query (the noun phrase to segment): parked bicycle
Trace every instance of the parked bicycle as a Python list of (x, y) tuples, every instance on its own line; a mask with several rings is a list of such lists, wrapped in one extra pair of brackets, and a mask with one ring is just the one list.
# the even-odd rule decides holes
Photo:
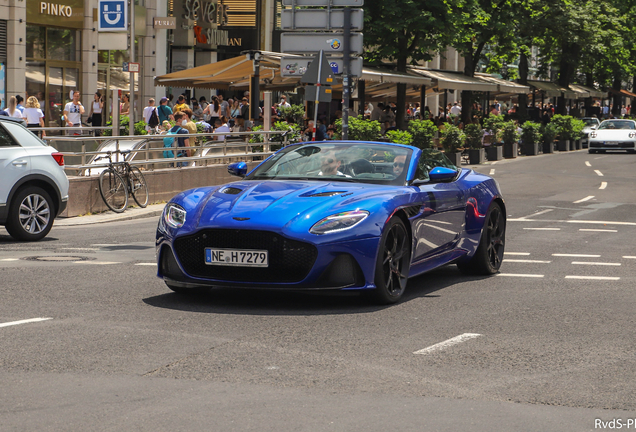
[[(108, 159), (108, 167), (99, 175), (99, 188), (100, 194), (107, 207), (113, 211), (119, 213), (123, 212), (127, 208), (128, 202), (128, 195), (131, 194), (135, 202), (142, 208), (147, 206), (149, 197), (148, 187), (145, 178), (139, 168), (130, 165), (127, 158), (131, 151), (129, 150), (117, 150), (115, 151), (108, 151), (105, 156), (98, 157), (94, 160)], [(112, 154), (121, 154), (123, 157), (123, 161), (112, 162)]]

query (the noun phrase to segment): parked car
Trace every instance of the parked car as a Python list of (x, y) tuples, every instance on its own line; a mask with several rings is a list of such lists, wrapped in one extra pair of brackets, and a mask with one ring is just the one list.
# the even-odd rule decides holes
[(18, 240), (33, 241), (43, 239), (52, 228), (54, 220), (66, 207), (68, 198), (69, 182), (63, 168), (64, 164), (63, 155), (47, 145), (34, 134), (26, 128), (23, 121), (17, 121), (8, 117), (0, 117), (0, 225), (4, 225), (11, 236)]
[(586, 124), (582, 131), (584, 135), (581, 140), (582, 148), (587, 148), (589, 141), (589, 135), (591, 131), (592, 131), (594, 127), (598, 127), (600, 124), (600, 120), (595, 117), (584, 117), (580, 119)]
[(456, 263), (464, 273), (496, 274), (502, 262), (505, 242), (506, 212), (501, 192), (495, 180), (472, 170), (456, 168), (440, 151), (386, 143), (329, 141), (296, 144), (285, 147), (261, 163), (248, 174), (246, 162), (231, 163), (227, 171), (244, 179), (229, 184), (191, 189), (177, 195), (166, 205), (158, 226), (156, 239), (158, 274), (172, 291), (181, 292), (204, 287), (300, 289), (362, 290), (381, 303), (394, 303), (402, 297), (409, 278), (447, 264)]
[(623, 119), (612, 119), (610, 120), (605, 120), (596, 128), (591, 131), (589, 137), (589, 142), (588, 153), (604, 153), (608, 150), (622, 150), (631, 153), (636, 153), (636, 121)]

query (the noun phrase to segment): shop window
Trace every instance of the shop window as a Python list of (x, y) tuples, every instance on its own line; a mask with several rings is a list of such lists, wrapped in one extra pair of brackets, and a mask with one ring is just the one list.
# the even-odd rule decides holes
[(27, 25), (26, 32), (26, 57), (30, 58), (45, 59), (45, 51), (46, 31), (45, 27), (38, 26), (32, 25)]
[(47, 43), (46, 50), (48, 59), (52, 59), (68, 61), (80, 61), (81, 47), (79, 33), (77, 30), (70, 29), (52, 28), (46, 28), (47, 34)]

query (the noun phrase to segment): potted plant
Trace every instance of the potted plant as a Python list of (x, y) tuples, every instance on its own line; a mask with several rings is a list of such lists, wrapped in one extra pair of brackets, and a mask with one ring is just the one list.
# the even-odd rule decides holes
[(517, 130), (517, 124), (513, 121), (507, 121), (503, 126), (501, 130), (501, 140), (504, 145), (504, 158), (516, 158), (518, 154), (518, 147), (519, 133)]
[(412, 137), (412, 145), (413, 145), (421, 149), (432, 148), (434, 147), (434, 140), (438, 131), (438, 129), (432, 121), (428, 120), (420, 120), (416, 119), (410, 121), (408, 125), (408, 131)]
[(551, 121), (551, 123), (555, 125), (557, 131), (558, 137), (558, 151), (570, 151), (570, 141), (573, 134), (572, 123), (572, 116), (554, 115)]
[(526, 121), (522, 127), (521, 139), (523, 151), (526, 156), (537, 155), (539, 150), (539, 144), (541, 139), (541, 135), (540, 131), (541, 127), (539, 124), (529, 121)]
[(586, 126), (585, 122), (579, 119), (572, 119), (573, 138), (575, 142), (575, 150), (582, 150), (582, 144), (581, 140), (584, 135), (583, 130)]
[(554, 153), (554, 141), (557, 135), (557, 131), (556, 126), (552, 123), (548, 123), (547, 125), (543, 126), (541, 134), (542, 134), (543, 146), (543, 153), (546, 154), (550, 153)]
[(501, 146), (502, 143), (498, 140), (500, 133), (499, 133), (505, 123), (503, 115), (490, 115), (484, 119), (483, 125), (488, 134), (485, 138), (491, 143), (486, 148), (486, 156), (489, 161), (497, 161), (503, 159), (503, 150)]
[(406, 145), (411, 145), (413, 141), (413, 137), (409, 132), (405, 131), (395, 130), (391, 130), (386, 133), (386, 136), (389, 140), (389, 142)]
[(469, 157), (469, 164), (482, 164), (485, 160), (485, 150), (482, 144), (483, 131), (479, 124), (469, 124), (464, 128), (465, 138), (465, 144), (468, 149)]
[(446, 155), (456, 167), (461, 165), (461, 149), (465, 139), (464, 132), (456, 126), (450, 124), (446, 124), (441, 132), (441, 142)]

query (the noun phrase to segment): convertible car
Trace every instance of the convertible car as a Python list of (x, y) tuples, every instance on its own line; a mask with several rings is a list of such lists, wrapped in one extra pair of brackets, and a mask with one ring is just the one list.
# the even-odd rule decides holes
[(278, 151), (248, 173), (245, 161), (230, 164), (227, 171), (243, 179), (224, 185), (191, 189), (176, 195), (166, 206), (159, 222), (156, 239), (158, 275), (175, 292), (212, 287), (261, 288), (299, 290), (360, 290), (382, 304), (394, 303), (402, 297), (409, 278), (447, 264), (456, 263), (463, 272), (487, 275), (496, 273), (501, 265), (505, 243), (506, 211), (500, 188), (494, 179), (467, 169), (456, 168), (440, 151), (395, 144), (364, 142), (327, 141), (290, 145)]
[(636, 121), (632, 120), (614, 119), (603, 121), (598, 127), (591, 130), (589, 136), (588, 153), (604, 153), (608, 150), (621, 150), (630, 153), (636, 152)]

